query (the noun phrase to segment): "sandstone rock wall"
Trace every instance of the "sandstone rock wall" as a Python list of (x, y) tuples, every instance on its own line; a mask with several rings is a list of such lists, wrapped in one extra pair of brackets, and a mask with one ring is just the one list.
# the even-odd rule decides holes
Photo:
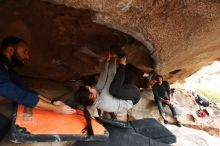
[[(174, 1), (166, 0), (123, 0), (119, 1), (115, 0), (110, 1), (106, 0), (61, 0), (34, 0), (30, 1), (22, 0), (19, 1), (12, 0), (0, 1), (1, 6), (0, 9), (1, 16), (0, 31), (0, 39), (8, 35), (14, 35), (19, 36), (31, 43), (31, 61), (21, 72), (23, 75), (41, 78), (64, 81), (72, 79), (77, 79), (81, 76), (99, 72), (97, 54), (107, 50), (112, 43), (129, 46), (135, 46), (133, 52), (140, 61), (136, 61), (136, 59), (132, 59), (131, 62), (138, 62), (137, 66), (147, 72), (153, 68), (159, 73), (165, 75), (170, 81), (181, 80), (190, 75), (199, 69), (215, 60), (219, 59), (220, 49), (220, 0), (178, 0)], [(143, 57), (139, 57), (141, 53)], [(155, 59), (152, 62), (151, 58)]]
[[(94, 74), (99, 72), (99, 55), (109, 50), (110, 46), (114, 44), (125, 45), (134, 49), (130, 54), (141, 54), (142, 57), (134, 58), (131, 60), (136, 63), (135, 65), (139, 65), (148, 70), (152, 69), (153, 62), (146, 48), (139, 42), (130, 36), (117, 30), (109, 28), (103, 25), (95, 23), (92, 20), (95, 12), (91, 10), (81, 9), (77, 9), (63, 5), (56, 5), (38, 0), (33, 0), (29, 1), (23, 0), (18, 1), (14, 0), (9, 0), (7, 1), (0, 1), (0, 21), (1, 19), (0, 28), (0, 42), (4, 37), (12, 35), (20, 37), (26, 40), (30, 45), (30, 60), (23, 69), (19, 71), (21, 75), (37, 78), (61, 81), (66, 81), (80, 78), (82, 76)], [(143, 61), (139, 60), (142, 58)]]
[(155, 68), (158, 73), (165, 75), (172, 81), (185, 78), (204, 66), (219, 58), (220, 50), (220, 36), (219, 38), (220, 30), (220, 0), (178, 0), (174, 1), (168, 0), (123, 0), (119, 1), (115, 0), (110, 1), (106, 0), (96, 0), (92, 1), (88, 0), (64, 0), (60, 1), (54, 0), (46, 0), (51, 2), (68, 5), (68, 7), (83, 8), (89, 9), (95, 11), (96, 13), (95, 17), (93, 17), (93, 21), (124, 32), (131, 35), (147, 47), (150, 51), (152, 56), (156, 61)]

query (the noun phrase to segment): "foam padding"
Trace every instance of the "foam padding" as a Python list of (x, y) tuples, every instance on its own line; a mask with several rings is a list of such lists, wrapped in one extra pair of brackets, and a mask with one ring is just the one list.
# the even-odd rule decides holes
[(136, 133), (133, 129), (125, 128), (120, 128), (120, 127), (107, 124), (108, 125), (104, 125), (107, 130), (109, 131), (110, 135), (108, 140), (104, 142), (94, 142), (96, 141), (90, 142), (80, 141), (76, 142), (73, 146), (168, 146), (168, 144), (163, 144), (165, 143), (158, 142), (150, 138), (140, 134)]
[(176, 141), (176, 136), (172, 134), (169, 130), (154, 119), (148, 118), (150, 119), (143, 119), (130, 122), (131, 126), (134, 128), (135, 132), (158, 141), (169, 144), (177, 142)]
[(33, 109), (27, 108), (22, 105), (19, 105), (13, 119), (11, 137), (13, 142), (35, 142), (33, 141), (41, 142), (64, 141), (72, 140), (99, 141), (105, 141), (108, 137), (109, 133), (96, 119), (92, 119), (92, 124), (94, 135), (92, 136), (88, 136), (87, 133), (83, 133), (82, 130), (85, 128), (86, 124), (85, 118), (82, 111), (78, 111), (76, 113), (69, 115), (64, 115), (53, 112), (43, 110), (35, 108)]

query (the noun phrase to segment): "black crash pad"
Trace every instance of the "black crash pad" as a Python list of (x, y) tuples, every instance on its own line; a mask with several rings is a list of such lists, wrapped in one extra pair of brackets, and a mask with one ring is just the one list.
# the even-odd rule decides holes
[(162, 125), (154, 119), (150, 118), (146, 119), (143, 119), (130, 122), (135, 131), (136, 132), (140, 134), (148, 137), (163, 143), (171, 144), (176, 142), (176, 136), (171, 133), (166, 127)]
[(110, 135), (107, 141), (103, 142), (94, 142), (96, 141), (90, 142), (80, 141), (76, 142), (73, 146), (168, 146), (168, 144), (161, 143), (154, 140), (150, 138), (137, 133), (130, 129), (125, 128), (121, 128), (109, 125), (106, 125), (105, 128), (109, 131)]
[[(176, 142), (176, 137), (167, 129), (162, 125), (159, 123), (154, 119), (141, 119), (143, 120), (131, 121), (133, 122), (128, 122), (128, 126), (124, 127), (123, 125), (121, 128), (119, 123), (116, 127), (116, 125), (114, 125), (118, 123), (114, 123), (114, 121), (111, 122), (111, 121), (103, 123), (104, 127), (109, 131), (110, 135), (107, 141), (105, 142), (79, 142), (81, 141), (76, 142), (73, 146), (166, 146), (169, 144)], [(127, 127), (130, 126), (130, 128)]]

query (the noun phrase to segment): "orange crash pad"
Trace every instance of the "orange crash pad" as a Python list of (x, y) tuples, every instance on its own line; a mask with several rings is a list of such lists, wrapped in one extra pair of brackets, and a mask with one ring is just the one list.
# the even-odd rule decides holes
[(17, 111), (16, 111), (12, 125), (12, 131), (11, 136), (13, 142), (31, 142), (36, 141), (40, 142), (61, 141), (75, 140), (88, 141), (105, 141), (109, 135), (107, 130), (95, 119), (91, 119), (94, 134), (93, 136), (89, 136), (81, 131), (86, 127), (86, 121), (82, 111), (78, 110), (76, 113), (69, 115), (64, 115), (57, 113), (43, 110), (35, 108), (31, 109), (26, 107), (22, 105), (18, 105)]

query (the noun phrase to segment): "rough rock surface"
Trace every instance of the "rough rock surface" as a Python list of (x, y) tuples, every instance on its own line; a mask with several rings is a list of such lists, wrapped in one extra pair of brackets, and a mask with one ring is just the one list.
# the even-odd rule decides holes
[[(99, 72), (97, 54), (107, 50), (114, 43), (128, 46), (135, 49), (130, 50), (133, 54), (134, 58), (129, 60), (132, 62), (138, 62), (137, 66), (147, 72), (153, 68), (159, 73), (167, 76), (170, 81), (178, 79), (183, 79), (214, 60), (219, 59), (220, 47), (220, 0), (179, 0), (175, 1), (165, 0), (124, 0), (120, 1), (114, 0), (110, 1), (104, 0), (95, 0), (91, 1), (87, 0), (42, 0), (44, 1), (36, 0), (29, 1), (23, 0), (19, 1), (11, 0), (4, 1), (0, 0), (0, 6), (1, 19), (0, 28), (0, 39), (9, 35), (14, 35), (22, 37), (31, 44), (31, 59), (29, 63), (20, 73), (27, 76), (63, 81), (77, 79), (81, 76)], [(152, 62), (151, 58), (155, 59)]]
[[(170, 109), (166, 105), (165, 110), (166, 114), (166, 118), (169, 122), (169, 124), (165, 125), (171, 132), (175, 134), (177, 138), (177, 142), (171, 145), (176, 146), (183, 146), (187, 145), (196, 146), (212, 146), (220, 144), (220, 123), (219, 119), (220, 115), (220, 106), (213, 103), (208, 108), (204, 108), (209, 112), (209, 117), (203, 118), (198, 117), (197, 112), (199, 110), (199, 106), (196, 103), (193, 96), (192, 96), (185, 91), (178, 89), (180, 90), (176, 90), (172, 99), (175, 104), (179, 117), (178, 119), (184, 126), (180, 128), (174, 125), (174, 120), (171, 115)], [(142, 97), (140, 101), (131, 111), (126, 114), (121, 114), (123, 113), (117, 115), (120, 120), (125, 120), (129, 119), (132, 120), (146, 118), (154, 118), (158, 120), (158, 121), (162, 123), (162, 119), (159, 114), (158, 109), (154, 101), (152, 92), (150, 89), (142, 92)]]
[(166, 128), (168, 128), (177, 138), (177, 142), (171, 145), (174, 146), (215, 146), (219, 145), (220, 141), (220, 138), (218, 137), (212, 136), (207, 133), (207, 132), (201, 130), (191, 129), (193, 128), (181, 127), (181, 128), (171, 125), (167, 125)]
[[(197, 111), (201, 108), (196, 104), (194, 97), (189, 94), (186, 91), (178, 89), (174, 92), (173, 98), (171, 100), (174, 104), (178, 114), (178, 120), (182, 122), (181, 123), (187, 127), (189, 127), (197, 129), (201, 129), (206, 131), (213, 135), (218, 136), (220, 136), (220, 125), (219, 121), (220, 113), (220, 106), (214, 103), (211, 103), (209, 107), (205, 108), (208, 112), (209, 113), (209, 117), (205, 118), (201, 118), (197, 115)], [(128, 113), (128, 117), (130, 120), (146, 118), (153, 118), (158, 119), (158, 121), (162, 122), (162, 118), (160, 117), (158, 109), (154, 101), (152, 92), (151, 90), (147, 90), (142, 92), (141, 97), (142, 97), (139, 103)], [(167, 119), (171, 124), (175, 122), (171, 114), (170, 110), (167, 105), (165, 108), (166, 116)], [(119, 116), (122, 120), (126, 120), (127, 117), (123, 114), (119, 114)]]
[(188, 76), (203, 66), (209, 64), (214, 60), (219, 59), (220, 49), (220, 36), (219, 38), (220, 30), (220, 0), (178, 0), (174, 1), (166, 0), (124, 0), (120, 1), (114, 0), (110, 1), (104, 0), (97, 0), (93, 1), (87, 0), (64, 0), (60, 1), (56, 0), (45, 0), (60, 4), (64, 4), (69, 7), (79, 8), (83, 8), (95, 11), (96, 13), (95, 17), (93, 17), (93, 21), (124, 32), (132, 36), (144, 44), (150, 51), (152, 56), (156, 60), (155, 69), (161, 74), (166, 75), (170, 78), (171, 82), (177, 78), (182, 79)]
[[(63, 81), (78, 79), (82, 76), (94, 74), (99, 72), (99, 55), (109, 50), (110, 46), (114, 44), (122, 45), (126, 44), (125, 50), (130, 48), (134, 48), (129, 53), (133, 62), (137, 66), (141, 66), (146, 70), (152, 69), (153, 65), (153, 61), (147, 49), (142, 44), (123, 32), (92, 22), (92, 18), (95, 13), (89, 10), (81, 9), (69, 8), (63, 5), (56, 5), (38, 0), (27, 1), (25, 0), (18, 1), (10, 0), (8, 1), (0, 1), (0, 17), (1, 21), (0, 26), (0, 42), (4, 37), (12, 35), (20, 37), (26, 40), (30, 44), (31, 50), (30, 48), (31, 59), (22, 70), (19, 70), (20, 74), (31, 77)], [(135, 54), (141, 57), (135, 59), (131, 54)]]

